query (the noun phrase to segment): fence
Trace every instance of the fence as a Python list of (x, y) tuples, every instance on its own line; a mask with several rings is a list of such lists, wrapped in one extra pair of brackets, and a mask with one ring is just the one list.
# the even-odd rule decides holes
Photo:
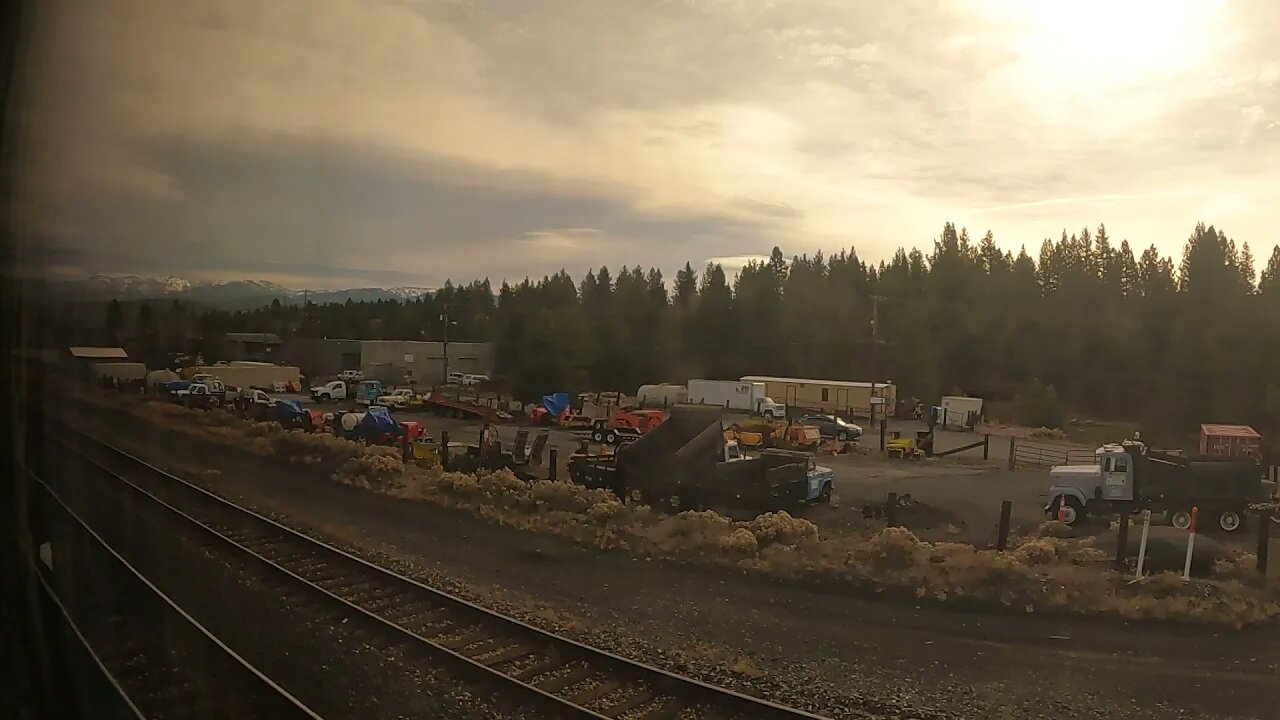
[(1093, 450), (1075, 447), (1032, 442), (1011, 437), (1008, 462), (1009, 468), (1026, 467), (1051, 467), (1057, 465), (1090, 465), (1096, 462)]

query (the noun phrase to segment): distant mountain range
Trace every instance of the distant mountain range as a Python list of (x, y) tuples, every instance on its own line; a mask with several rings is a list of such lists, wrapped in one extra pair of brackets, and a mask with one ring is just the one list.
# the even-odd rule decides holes
[(56, 299), (85, 301), (118, 299), (123, 302), (152, 299), (177, 300), (228, 309), (250, 309), (267, 305), (277, 299), (284, 305), (300, 305), (307, 300), (319, 304), (352, 301), (402, 300), (411, 299), (433, 292), (434, 288), (412, 287), (372, 288), (356, 288), (340, 290), (299, 290), (264, 281), (250, 280), (204, 283), (171, 276), (158, 277), (131, 275), (116, 276), (97, 275), (84, 279), (58, 282), (51, 288)]

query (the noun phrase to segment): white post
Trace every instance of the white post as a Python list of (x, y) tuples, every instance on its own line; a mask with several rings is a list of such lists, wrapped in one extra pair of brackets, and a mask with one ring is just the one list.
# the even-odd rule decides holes
[(1151, 518), (1151, 512), (1148, 508), (1143, 510), (1143, 525), (1138, 554), (1136, 572), (1135, 578), (1139, 580), (1143, 577), (1146, 550)]
[(1185, 581), (1190, 579), (1190, 572), (1193, 554), (1193, 550), (1197, 527), (1198, 507), (1193, 506), (1191, 510), (1191, 522), (1189, 530), (1188, 542), (1183, 574), (1182, 577)]

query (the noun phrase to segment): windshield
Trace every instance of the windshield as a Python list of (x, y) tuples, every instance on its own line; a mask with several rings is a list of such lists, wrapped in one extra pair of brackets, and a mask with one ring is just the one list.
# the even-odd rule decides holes
[(266, 0), (19, 0), (6, 21), (4, 311), (2, 428), (12, 459), (0, 485), (3, 633), (15, 659), (1, 693), (14, 718), (592, 718), (667, 720), (754, 718), (1272, 720), (1280, 692), (1280, 128), (1280, 3), (1263, 0), (902, 0)]

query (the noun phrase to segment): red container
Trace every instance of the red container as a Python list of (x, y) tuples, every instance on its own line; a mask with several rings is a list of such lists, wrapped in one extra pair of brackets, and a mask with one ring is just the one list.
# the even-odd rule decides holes
[(1261, 457), (1261, 437), (1252, 427), (1240, 425), (1203, 424), (1201, 428), (1200, 443), (1200, 454), (1209, 456), (1250, 457), (1258, 461)]

